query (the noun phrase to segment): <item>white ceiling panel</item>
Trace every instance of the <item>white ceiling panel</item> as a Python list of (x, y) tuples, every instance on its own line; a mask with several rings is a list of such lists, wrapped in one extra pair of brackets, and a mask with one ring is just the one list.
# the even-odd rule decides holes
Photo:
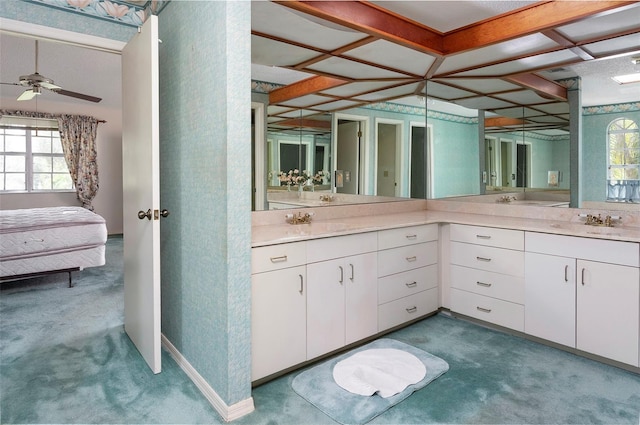
[(401, 65), (402, 69), (419, 76), (424, 76), (435, 59), (435, 58), (426, 54), (383, 40), (379, 40), (346, 52), (344, 55), (365, 61), (379, 64), (394, 69)]
[(448, 56), (441, 66), (438, 69), (437, 73), (442, 74), (475, 66), (503, 60), (515, 56), (520, 56), (558, 47), (557, 44), (542, 34), (534, 34), (517, 39), (462, 53), (456, 55)]
[(497, 115), (513, 118), (520, 118), (532, 116), (536, 116), (540, 114), (540, 112), (529, 108), (524, 108), (519, 106), (517, 107), (507, 108), (496, 110)]
[(251, 39), (252, 47), (251, 49), (252, 63), (268, 66), (292, 66), (318, 56), (318, 52), (290, 45), (269, 39), (252, 35)]
[(551, 115), (546, 115), (548, 116), (543, 116), (533, 117), (529, 119), (529, 121), (537, 123), (552, 123), (569, 124), (567, 120), (562, 119), (562, 118)]
[(307, 67), (307, 69), (332, 75), (342, 76), (353, 79), (368, 79), (391, 78), (407, 78), (407, 75), (378, 68), (353, 61), (336, 57), (332, 57)]
[(303, 96), (279, 103), (281, 105), (293, 107), (304, 107), (320, 103), (324, 103), (331, 100), (331, 99), (324, 96), (316, 95), (309, 95)]
[(426, 86), (426, 94), (429, 96), (450, 100), (465, 97), (470, 97), (476, 95), (476, 93), (460, 89), (443, 84), (437, 83), (438, 82), (429, 81)]
[(559, 27), (557, 30), (562, 34), (575, 42), (587, 40), (592, 40), (607, 34), (614, 33), (620, 33), (630, 29), (637, 28), (640, 18), (640, 2), (638, 4), (619, 12), (606, 14), (599, 17), (584, 20), (571, 24)]
[(512, 106), (514, 104), (501, 100), (482, 96), (474, 98), (464, 99), (457, 100), (455, 103), (463, 106), (468, 108), (477, 109), (487, 109), (502, 108)]
[(277, 105), (270, 104), (268, 107), (268, 114), (271, 115), (276, 115), (290, 111), (293, 108), (279, 106)]
[(352, 101), (346, 100), (342, 100), (340, 101), (332, 102), (322, 105), (314, 106), (314, 109), (324, 111), (329, 111), (337, 109), (343, 109), (355, 107), (360, 106), (361, 102)]
[(534, 1), (438, 1), (393, 1), (385, 0), (372, 2), (386, 9), (390, 10), (443, 33), (492, 17), (498, 14), (506, 13), (533, 3)]
[(640, 51), (640, 33), (634, 34), (594, 43), (588, 44), (584, 46), (585, 48), (597, 57), (605, 56), (610, 52), (617, 53), (625, 49), (630, 49)]
[[(479, 91), (483, 93), (498, 92), (519, 89), (520, 87), (514, 84), (510, 83), (498, 78), (491, 79), (487, 78), (481, 80), (458, 78), (451, 78), (449, 79), (444, 79), (432, 80), (435, 81), (446, 81), (453, 85), (473, 91)], [(429, 88), (433, 82), (429, 81), (426, 89), (429, 90)]]
[(365, 37), (362, 33), (355, 32), (348, 28), (337, 25), (327, 21), (319, 20), (310, 16), (295, 12), (291, 9), (269, 1), (254, 1), (251, 5), (252, 20), (251, 24), (252, 30), (272, 35), (277, 37), (295, 41), (303, 44), (320, 48), (326, 50), (333, 50), (344, 45), (357, 41)]
[(560, 114), (569, 113), (569, 106), (567, 102), (557, 102), (549, 104), (541, 105), (536, 105), (535, 108), (541, 111), (552, 114)]
[(523, 58), (508, 62), (485, 67), (470, 71), (459, 73), (454, 75), (461, 76), (494, 76), (507, 75), (525, 72), (531, 70), (553, 67), (555, 65), (580, 59), (568, 49), (554, 52), (534, 56)]
[(383, 100), (389, 98), (397, 98), (403, 96), (408, 96), (415, 93), (419, 87), (420, 83), (414, 83), (401, 86), (378, 91), (373, 93), (357, 96), (357, 99), (361, 100), (372, 101), (378, 101)]

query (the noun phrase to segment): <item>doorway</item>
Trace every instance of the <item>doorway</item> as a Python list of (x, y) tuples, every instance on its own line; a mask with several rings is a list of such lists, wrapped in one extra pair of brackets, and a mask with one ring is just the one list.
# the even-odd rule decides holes
[(516, 162), (517, 166), (516, 173), (516, 186), (525, 188), (529, 186), (531, 179), (531, 148), (530, 144), (526, 143), (517, 144), (517, 153)]
[(410, 166), (409, 175), (409, 195), (411, 198), (426, 199), (433, 197), (433, 189), (431, 185), (433, 181), (432, 148), (431, 126), (425, 126), (424, 123), (411, 122), (410, 127), (410, 155), (409, 162)]
[(400, 121), (386, 120), (376, 120), (376, 145), (375, 158), (376, 156), (375, 180), (376, 184), (374, 193), (379, 196), (389, 196), (391, 197), (400, 196), (401, 182), (402, 178), (401, 173), (401, 144), (403, 129), (403, 123)]
[(367, 137), (368, 118), (362, 117), (337, 114), (334, 117), (334, 125), (337, 131), (332, 131), (335, 155), (334, 160), (334, 169), (335, 174), (333, 179), (335, 192), (339, 193), (354, 194), (365, 194), (364, 185), (364, 178), (365, 172), (364, 168), (365, 149)]
[(500, 171), (498, 178), (499, 183), (503, 187), (512, 187), (515, 176), (513, 172), (513, 141), (501, 139), (500, 142)]

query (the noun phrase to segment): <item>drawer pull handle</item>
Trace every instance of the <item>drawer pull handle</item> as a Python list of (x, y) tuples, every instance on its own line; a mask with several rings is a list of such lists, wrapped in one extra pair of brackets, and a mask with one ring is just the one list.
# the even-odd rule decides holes
[(283, 255), (283, 256), (274, 257), (270, 257), (270, 261), (273, 263), (286, 262), (287, 260), (287, 255)]
[(406, 257), (406, 260), (409, 262), (413, 262), (417, 260), (417, 257), (415, 256), (411, 256), (413, 257)]
[(300, 281), (300, 286), (299, 293), (302, 294), (303, 294), (304, 287), (303, 284), (303, 277), (300, 273), (299, 275)]
[(338, 266), (339, 268), (340, 273), (339, 282), (341, 284), (343, 284), (344, 276), (344, 271), (342, 266)]
[(484, 287), (491, 287), (492, 285), (491, 283), (487, 283), (479, 281), (477, 281), (477, 285)]
[(413, 240), (417, 238), (417, 235), (415, 234), (411, 234), (413, 235), (406, 235), (406, 238), (410, 240)]
[(570, 266), (566, 265), (565, 264), (564, 274), (564, 278), (565, 282), (568, 282), (568, 267)]
[(413, 288), (417, 286), (417, 282), (415, 281), (413, 282), (404, 284), (409, 288)]
[(489, 258), (477, 256), (476, 259), (479, 261), (490, 262), (491, 260), (491, 258)]
[(492, 310), (490, 309), (483, 308), (479, 306), (476, 306), (477, 310), (485, 313), (491, 313)]
[(414, 306), (410, 308), (406, 308), (407, 313), (411, 314), (417, 312), (417, 306)]
[(349, 265), (351, 269), (351, 273), (350, 280), (353, 281), (354, 281), (354, 266), (353, 264), (349, 264)]
[(491, 239), (491, 236), (489, 235), (478, 235), (478, 234), (475, 236), (479, 239)]
[(582, 267), (581, 276), (581, 283), (583, 287), (585, 284), (585, 270), (587, 269), (583, 268)]

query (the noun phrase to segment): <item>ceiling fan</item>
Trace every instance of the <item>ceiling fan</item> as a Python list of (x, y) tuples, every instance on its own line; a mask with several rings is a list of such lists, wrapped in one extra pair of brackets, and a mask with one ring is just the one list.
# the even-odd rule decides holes
[(19, 76), (19, 83), (0, 83), (0, 84), (15, 85), (23, 86), (28, 88), (16, 99), (20, 101), (32, 100), (35, 96), (42, 94), (42, 88), (49, 90), (55, 93), (75, 98), (92, 102), (99, 102), (103, 99), (92, 96), (67, 90), (55, 84), (53, 80), (38, 73), (38, 39), (35, 42), (35, 72), (32, 74)]

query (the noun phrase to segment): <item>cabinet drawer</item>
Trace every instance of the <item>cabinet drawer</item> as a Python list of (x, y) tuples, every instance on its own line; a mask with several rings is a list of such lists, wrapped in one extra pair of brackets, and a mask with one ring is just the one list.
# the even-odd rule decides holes
[(437, 310), (438, 306), (438, 288), (432, 288), (406, 297), (383, 304), (378, 306), (378, 329), (380, 332), (414, 319), (416, 319)]
[(438, 238), (438, 225), (423, 225), (419, 226), (414, 226), (378, 231), (378, 249), (382, 250), (413, 244), (437, 240)]
[(274, 245), (269, 246), (252, 248), (252, 274), (275, 270), (306, 264), (306, 242), (298, 242)]
[(520, 251), (490, 247), (457, 242), (451, 242), (451, 263), (457, 265), (474, 268), (487, 271), (518, 276), (524, 276), (524, 252)]
[(352, 235), (315, 239), (307, 241), (307, 262), (311, 263), (360, 254), (369, 252), (373, 252), (377, 250), (377, 232), (367, 232)]
[(525, 294), (524, 278), (520, 276), (514, 276), (497, 273), (454, 265), (451, 265), (451, 287), (516, 303), (524, 304)]
[(484, 296), (453, 288), (451, 290), (451, 307), (452, 311), (501, 326), (523, 332), (524, 330), (524, 307), (523, 305)]
[(381, 277), (409, 270), (418, 268), (437, 263), (438, 259), (438, 252), (437, 241), (423, 243), (379, 251), (378, 254), (378, 277)]
[(384, 277), (378, 279), (378, 304), (382, 304), (420, 292), (438, 286), (438, 267), (436, 263), (428, 266)]
[(614, 264), (636, 267), (640, 266), (639, 243), (621, 241), (605, 240), (558, 235), (530, 232), (526, 232), (526, 248), (528, 252), (535, 252), (552, 255), (567, 256), (582, 259)]
[(455, 241), (488, 246), (518, 250), (524, 250), (524, 232), (515, 230), (503, 229), (487, 227), (452, 224), (450, 227), (450, 240)]

